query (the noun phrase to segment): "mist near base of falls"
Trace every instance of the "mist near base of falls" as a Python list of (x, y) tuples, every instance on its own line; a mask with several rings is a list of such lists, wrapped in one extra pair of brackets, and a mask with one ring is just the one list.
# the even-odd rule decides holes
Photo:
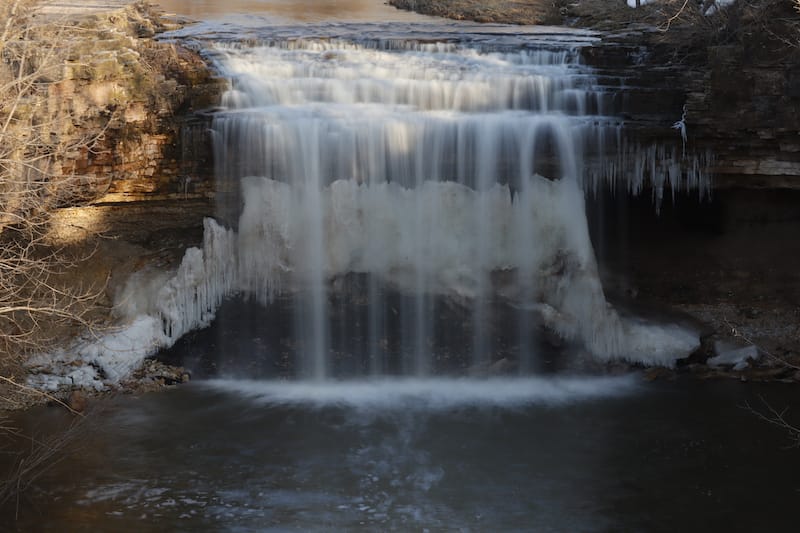
[(510, 409), (536, 405), (564, 405), (606, 397), (624, 396), (636, 391), (638, 380), (634, 375), (613, 377), (545, 377), (462, 379), (433, 378), (429, 379), (402, 378), (349, 380), (319, 382), (309, 381), (301, 382), (216, 379), (203, 382), (202, 386), (213, 392), (229, 394), (245, 399), (257, 405), (314, 408), (334, 407), (355, 409), (360, 412), (396, 410), (441, 411), (467, 407), (497, 407)]

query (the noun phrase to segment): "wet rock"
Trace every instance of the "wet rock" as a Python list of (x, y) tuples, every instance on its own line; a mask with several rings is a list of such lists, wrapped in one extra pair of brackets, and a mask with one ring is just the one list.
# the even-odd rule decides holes
[(646, 370), (644, 374), (645, 381), (651, 382), (659, 380), (674, 379), (675, 375), (674, 371), (668, 368), (662, 367), (654, 367)]
[(517, 369), (517, 363), (507, 358), (503, 358), (496, 361), (477, 364), (469, 368), (467, 372), (468, 375), (474, 377), (486, 377), (510, 374)]
[(84, 412), (88, 404), (88, 399), (86, 395), (82, 390), (76, 390), (71, 392), (67, 400), (67, 404), (70, 409), (75, 412), (80, 413)]
[(515, 370), (517, 367), (516, 363), (512, 361), (507, 358), (503, 358), (494, 362), (489, 366), (488, 371), (489, 375), (502, 375), (510, 373)]
[(751, 307), (749, 308), (743, 309), (741, 314), (745, 316), (746, 318), (750, 319), (754, 319), (758, 318), (761, 314), (761, 311), (755, 308)]
[(143, 364), (141, 368), (135, 372), (132, 380), (124, 385), (126, 389), (133, 390), (155, 390), (180, 384), (189, 382), (191, 379), (191, 373), (182, 367), (173, 366), (154, 359), (148, 359)]

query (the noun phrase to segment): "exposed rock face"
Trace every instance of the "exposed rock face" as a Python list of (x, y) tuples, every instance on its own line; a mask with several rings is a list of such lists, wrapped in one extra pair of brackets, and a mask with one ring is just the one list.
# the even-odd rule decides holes
[(777, 53), (761, 43), (710, 47), (708, 54), (708, 71), (694, 80), (696, 88), (687, 94), (687, 108), (696, 131), (695, 135), (698, 140), (713, 147), (717, 160), (714, 171), (718, 186), (782, 188), (800, 188), (800, 69), (800, 53), (788, 47)]
[[(81, 146), (58, 160), (53, 182), (73, 187), (78, 179), (57, 180), (61, 176), (81, 176), (79, 194), (69, 194), (69, 203), (52, 212), (48, 239), (55, 247), (69, 249), (80, 263), (59, 276), (66, 285), (98, 287), (98, 316), (91, 315), (101, 328), (109, 320), (118, 290), (132, 273), (149, 268), (169, 269), (178, 263), (187, 247), (202, 243), (203, 218), (213, 214), (213, 166), (207, 120), (200, 112), (218, 103), (224, 82), (214, 77), (207, 64), (196, 52), (172, 43), (160, 42), (154, 37), (166, 27), (144, 3), (116, 0), (116, 4), (93, 10), (90, 17), (78, 9), (75, 13), (52, 3), (44, 16), (67, 17), (63, 22), (71, 27), (62, 78), (50, 86), (46, 108), (42, 114), (54, 124), (52, 131), (68, 145)], [(155, 378), (142, 373), (124, 386), (129, 390), (182, 380), (162, 373)]]
[(645, 33), (636, 34), (608, 35), (604, 43), (585, 51), (585, 60), (597, 68), (606, 85), (620, 87), (617, 100), (623, 117), (641, 141), (680, 142), (680, 130), (672, 126), (682, 119), (686, 120), (687, 150), (712, 152), (715, 161), (710, 169), (714, 188), (742, 187), (749, 188), (800, 188), (800, 71), (797, 51), (770, 56), (762, 51), (755, 53), (744, 45), (715, 46), (708, 49), (708, 59), (701, 64), (673, 62), (670, 57), (673, 51), (664, 46), (649, 46), (651, 38)]
[(204, 149), (208, 142), (204, 135), (204, 123), (191, 113), (216, 104), (222, 83), (213, 77), (203, 60), (194, 52), (177, 45), (153, 41), (155, 34), (164, 29), (161, 21), (142, 4), (134, 4), (88, 18), (84, 17), (75, 23), (83, 30), (70, 45), (71, 51), (64, 68), (64, 80), (52, 87), (50, 104), (54, 112), (65, 105), (79, 121), (62, 127), (62, 135), (97, 135), (95, 146), (70, 154), (62, 163), (63, 173), (89, 176), (91, 185), (86, 199), (96, 202), (120, 202), (208, 197), (212, 192), (210, 150)]
[(63, 174), (85, 177), (85, 185), (74, 202), (53, 212), (51, 239), (57, 245), (94, 250), (91, 268), (82, 268), (85, 278), (81, 282), (107, 287), (109, 303), (117, 287), (134, 271), (154, 265), (165, 269), (177, 263), (186, 248), (202, 242), (202, 218), (213, 215), (213, 166), (207, 116), (201, 112), (217, 104), (225, 82), (215, 77), (199, 54), (180, 45), (156, 40), (158, 33), (168, 29), (162, 19), (143, 2), (117, 0), (87, 13), (81, 5), (72, 12), (70, 1), (47, 6), (44, 15), (64, 18), (74, 29), (62, 80), (50, 87), (48, 114), (52, 116), (66, 116), (72, 119), (59, 125), (59, 134), (68, 139), (94, 138), (93, 144), (67, 154), (59, 163)]

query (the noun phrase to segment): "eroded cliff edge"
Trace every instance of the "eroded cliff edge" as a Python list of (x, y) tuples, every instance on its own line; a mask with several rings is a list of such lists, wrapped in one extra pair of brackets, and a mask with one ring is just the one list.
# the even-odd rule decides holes
[[(174, 260), (186, 245), (200, 242), (203, 217), (213, 213), (213, 163), (205, 119), (199, 112), (217, 104), (225, 82), (216, 78), (197, 52), (175, 43), (157, 41), (158, 34), (171, 28), (150, 6), (142, 2), (122, 2), (119, 7), (88, 16), (76, 15), (74, 24), (84, 29), (85, 39), (77, 38), (65, 67), (65, 78), (51, 88), (53, 106), (70, 106), (73, 115), (81, 119), (70, 129), (73, 135), (98, 134), (95, 143), (67, 155), (60, 163), (64, 173), (87, 176), (82, 204), (58, 210), (53, 226), (67, 240), (100, 235), (102, 247), (123, 243), (142, 246), (141, 254), (160, 253), (165, 261)], [(137, 255), (132, 248), (126, 255)]]

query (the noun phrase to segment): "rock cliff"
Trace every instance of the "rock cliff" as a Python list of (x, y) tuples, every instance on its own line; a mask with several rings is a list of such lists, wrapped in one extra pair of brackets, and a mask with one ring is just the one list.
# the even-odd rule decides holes
[(207, 198), (212, 192), (210, 150), (206, 149), (205, 127), (193, 112), (216, 104), (221, 86), (198, 54), (179, 45), (155, 41), (156, 34), (165, 29), (164, 23), (143, 3), (135, 3), (79, 19), (73, 23), (82, 31), (74, 34), (62, 81), (51, 86), (50, 104), (54, 112), (64, 106), (78, 120), (61, 134), (76, 135), (88, 133), (100, 135), (94, 145), (70, 154), (61, 162), (64, 172), (89, 176), (95, 185), (88, 198), (95, 203), (174, 199)]

